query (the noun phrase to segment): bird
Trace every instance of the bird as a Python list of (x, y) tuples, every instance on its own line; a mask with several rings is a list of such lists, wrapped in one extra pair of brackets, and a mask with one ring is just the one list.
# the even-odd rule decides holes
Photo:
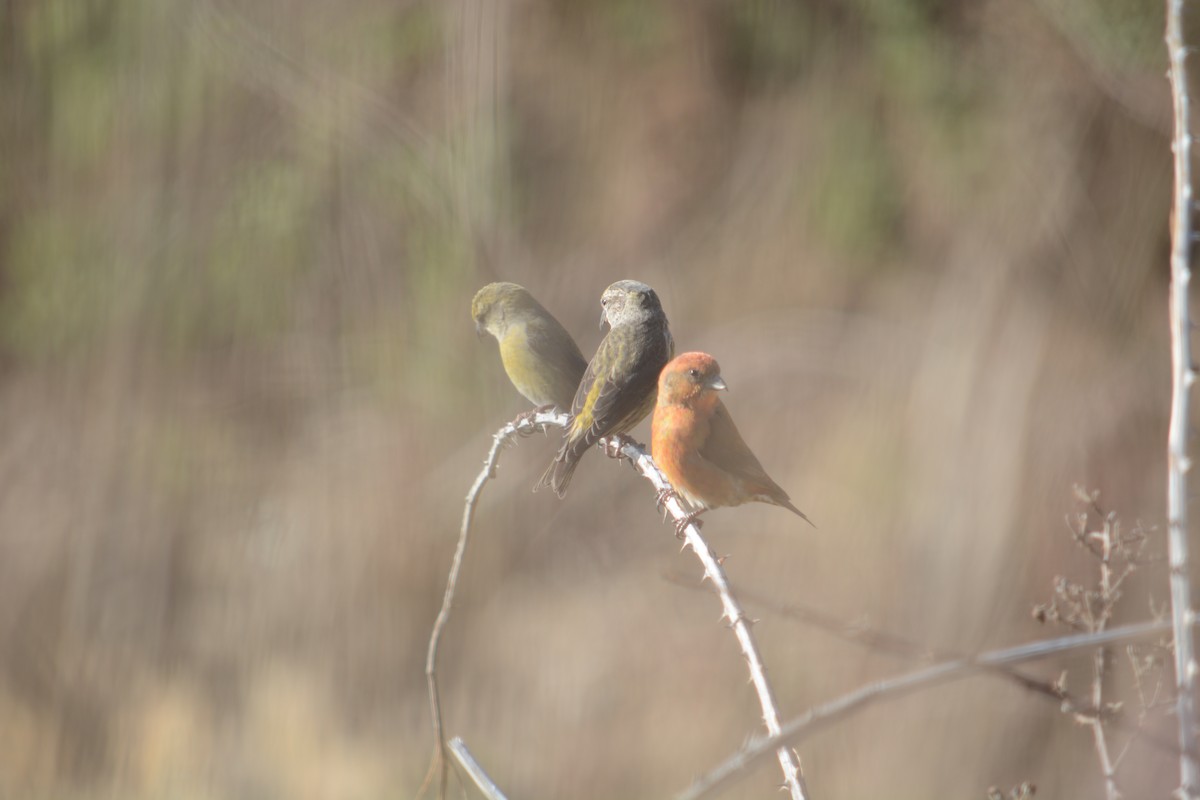
[(573, 399), (569, 423), (564, 430), (562, 446), (534, 489), (549, 485), (560, 499), (564, 497), (573, 473), (584, 453), (602, 437), (614, 444), (654, 409), (659, 373), (674, 354), (674, 342), (659, 297), (649, 285), (633, 280), (620, 280), (606, 288), (601, 297), (601, 330), (607, 325), (609, 330), (587, 367)]
[[(678, 534), (704, 512), (717, 507), (735, 506), (753, 501), (769, 503), (788, 509), (813, 525), (810, 519), (792, 503), (788, 495), (767, 473), (744, 441), (718, 393), (728, 389), (715, 358), (703, 352), (687, 352), (673, 359), (661, 372), (652, 424), (651, 452), (654, 462), (669, 481), (675, 493), (687, 501), (694, 509), (675, 525)], [(660, 500), (670, 493), (663, 492)]]
[(481, 337), (486, 332), (497, 340), (504, 369), (514, 388), (540, 411), (555, 407), (569, 411), (577, 387), (587, 367), (587, 363), (575, 341), (559, 322), (523, 287), (515, 283), (498, 282), (488, 284), (477, 291), (472, 302), (472, 317), (476, 324), (476, 332)]

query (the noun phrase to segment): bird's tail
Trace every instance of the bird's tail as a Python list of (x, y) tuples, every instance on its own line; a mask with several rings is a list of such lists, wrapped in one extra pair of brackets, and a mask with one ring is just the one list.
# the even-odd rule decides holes
[(543, 474), (538, 482), (534, 487), (534, 491), (544, 487), (550, 487), (560, 499), (564, 497), (571, 479), (579, 460), (578, 456), (574, 455), (564, 447)]
[(812, 521), (789, 500), (784, 500), (778, 503), (779, 505), (789, 510), (799, 516), (815, 528), (818, 527)]

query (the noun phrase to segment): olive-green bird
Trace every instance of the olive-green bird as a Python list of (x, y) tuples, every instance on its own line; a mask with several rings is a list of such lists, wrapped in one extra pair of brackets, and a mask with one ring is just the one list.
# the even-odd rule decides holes
[(538, 486), (550, 486), (560, 498), (564, 496), (573, 473), (584, 453), (600, 439), (628, 432), (654, 408), (659, 374), (673, 355), (674, 343), (659, 298), (650, 286), (636, 281), (623, 280), (612, 284), (603, 292), (601, 329), (607, 323), (610, 329), (588, 366), (575, 394), (571, 409), (571, 420), (564, 432), (564, 440), (555, 460), (544, 473)]
[(568, 410), (587, 364), (575, 341), (557, 320), (523, 287), (515, 283), (499, 282), (486, 285), (477, 292), (472, 302), (472, 315), (479, 335), (486, 331), (498, 341), (503, 366), (510, 380), (519, 393), (540, 409), (555, 406)]

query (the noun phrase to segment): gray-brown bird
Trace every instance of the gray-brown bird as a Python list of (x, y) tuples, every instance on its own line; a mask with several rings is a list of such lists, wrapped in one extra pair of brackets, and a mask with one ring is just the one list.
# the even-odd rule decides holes
[(706, 353), (690, 352), (676, 357), (661, 372), (652, 425), (652, 457), (677, 493), (695, 509), (677, 525), (677, 532), (708, 509), (757, 501), (782, 506), (813, 524), (790, 500), (788, 495), (767, 473), (746, 444), (717, 393), (727, 389), (716, 360)]
[(510, 380), (519, 393), (539, 408), (554, 406), (569, 411), (576, 390), (588, 364), (572, 337), (555, 318), (523, 287), (515, 283), (499, 282), (486, 285), (477, 292), (472, 302), (472, 314), (479, 335), (486, 331), (497, 340), (503, 365)]
[(571, 421), (565, 430), (563, 443), (554, 461), (545, 472), (538, 486), (550, 486), (560, 498), (564, 496), (574, 471), (583, 454), (600, 439), (627, 433), (654, 408), (659, 373), (673, 355), (674, 343), (659, 298), (651, 287), (638, 281), (623, 280), (612, 284), (604, 292), (601, 299), (602, 313), (601, 327), (611, 327), (589, 364), (575, 394), (571, 409)]

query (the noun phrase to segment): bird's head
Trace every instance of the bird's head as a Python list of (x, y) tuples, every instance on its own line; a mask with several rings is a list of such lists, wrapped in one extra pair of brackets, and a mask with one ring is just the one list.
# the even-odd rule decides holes
[(662, 313), (661, 303), (655, 291), (649, 285), (633, 280), (622, 280), (612, 284), (603, 291), (601, 300), (602, 314), (600, 326), (602, 331), (606, 324), (611, 328), (621, 324), (640, 320), (652, 315)]
[(716, 392), (725, 391), (728, 387), (721, 376), (719, 364), (711, 355), (700, 352), (687, 352), (670, 361), (659, 375), (658, 402), (662, 404), (690, 404), (696, 401), (711, 398), (710, 402), (716, 402)]
[(485, 331), (498, 339), (502, 336), (510, 321), (520, 313), (537, 305), (536, 301), (525, 288), (515, 283), (499, 282), (486, 285), (477, 292), (472, 302), (472, 317), (476, 324), (477, 335), (482, 336)]

